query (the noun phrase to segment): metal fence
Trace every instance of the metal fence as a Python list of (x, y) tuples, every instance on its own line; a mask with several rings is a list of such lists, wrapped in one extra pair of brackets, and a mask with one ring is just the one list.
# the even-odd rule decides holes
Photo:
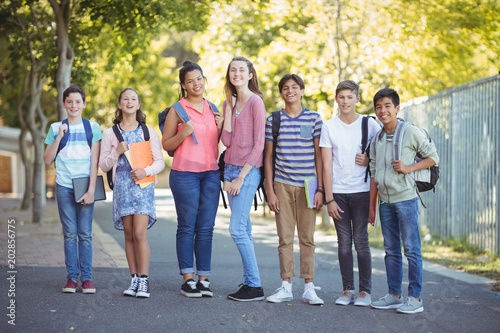
[(421, 221), (431, 232), (439, 234), (443, 238), (458, 238), (465, 237), (468, 243), (498, 254), (500, 250), (500, 211), (498, 203), (500, 196), (500, 75), (491, 77), (461, 85), (431, 96), (417, 98), (402, 104), (400, 116), (420, 127), (427, 129), (438, 150), (440, 161), (441, 176), (434, 193), (430, 192), (423, 193), (422, 197), (428, 209), (421, 209)]

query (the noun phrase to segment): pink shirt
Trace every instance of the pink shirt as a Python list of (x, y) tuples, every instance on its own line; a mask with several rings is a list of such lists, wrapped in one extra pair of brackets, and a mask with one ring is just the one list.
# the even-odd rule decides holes
[[(230, 132), (223, 130), (221, 136), (221, 141), (227, 148), (224, 160), (226, 164), (230, 164), (238, 166), (243, 166), (247, 163), (257, 168), (263, 166), (263, 156), (265, 137), (265, 129), (266, 113), (264, 104), (262, 98), (254, 93), (249, 99), (246, 104), (237, 117), (235, 109), (233, 109), (232, 120), (232, 131)], [(222, 109), (225, 109), (225, 101)]]
[[(194, 132), (198, 144), (195, 144), (192, 134), (185, 138), (175, 151), (173, 158), (172, 169), (177, 171), (200, 172), (218, 170), (217, 158), (218, 156), (218, 144), (219, 138), (218, 131), (213, 112), (210, 107), (208, 102), (204, 100), (203, 114), (199, 112), (183, 97), (179, 102), (183, 107), (190, 119), (194, 124)], [(177, 128), (177, 134), (182, 130), (184, 123), (181, 123)]]
[[(105, 173), (112, 169), (113, 169), (113, 180), (114, 180), (116, 171), (117, 163), (120, 156), (116, 153), (116, 149), (119, 143), (117, 138), (112, 128), (106, 128), (103, 132), (100, 156), (100, 168)], [(152, 165), (145, 168), (146, 176), (156, 175), (164, 169), (165, 165), (162, 152), (161, 144), (158, 135), (155, 130), (148, 126), (150, 137), (150, 141), (152, 153), (153, 161)], [(142, 138), (144, 139), (144, 134), (141, 134)], [(154, 182), (157, 183), (158, 179)]]

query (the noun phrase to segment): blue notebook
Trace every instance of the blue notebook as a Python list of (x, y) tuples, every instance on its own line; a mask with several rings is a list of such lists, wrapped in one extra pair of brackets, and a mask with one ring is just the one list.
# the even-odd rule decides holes
[(305, 185), (305, 189), (307, 201), (307, 204), (308, 208), (316, 208), (314, 205), (314, 199), (318, 186), (318, 182), (317, 177), (312, 177), (314, 178), (309, 178), (305, 180), (304, 181)]

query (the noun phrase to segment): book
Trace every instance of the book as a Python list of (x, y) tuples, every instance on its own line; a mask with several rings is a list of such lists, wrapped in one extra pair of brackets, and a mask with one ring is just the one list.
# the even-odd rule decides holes
[[(150, 141), (143, 141), (129, 144), (130, 155), (131, 165), (133, 169), (140, 168), (144, 168), (148, 166), (151, 166), (153, 162), (151, 150), (151, 145)], [(154, 182), (156, 180), (156, 176), (155, 175), (151, 176), (146, 176), (140, 180), (134, 182), (137, 184), (141, 184)]]
[(314, 199), (318, 186), (318, 182), (317, 177), (312, 177), (314, 178), (309, 178), (305, 180), (304, 179), (306, 196), (307, 200), (307, 204), (308, 208), (316, 208), (314, 204)]
[[(73, 178), (72, 181), (73, 185), (75, 202), (76, 202), (88, 191), (89, 185), (90, 177), (81, 177), (79, 178)], [(106, 193), (105, 193), (103, 177), (102, 175), (98, 175), (96, 181), (94, 196), (94, 201), (106, 200)]]

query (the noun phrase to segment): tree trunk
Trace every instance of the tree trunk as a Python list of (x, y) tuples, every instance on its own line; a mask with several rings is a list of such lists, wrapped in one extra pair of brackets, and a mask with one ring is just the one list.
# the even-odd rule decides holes
[(59, 3), (55, 0), (49, 0), (51, 6), (54, 12), (57, 30), (57, 40), (56, 38), (58, 53), (58, 68), (56, 74), (57, 100), (57, 108), (59, 121), (65, 119), (67, 115), (63, 106), (63, 91), (71, 85), (71, 73), (74, 56), (74, 52), (70, 44), (68, 32), (69, 30), (69, 20), (71, 13), (71, 1), (67, 0), (63, 0)]
[(21, 159), (24, 166), (25, 180), (25, 186), (24, 193), (20, 209), (23, 210), (27, 210), (31, 208), (31, 197), (33, 184), (32, 180), (33, 174), (33, 162), (26, 139), (28, 128), (21, 128), (21, 131), (19, 139), (19, 146), (21, 155)]
[(45, 204), (45, 169), (43, 159), (44, 149), (44, 143), (45, 129), (47, 125), (47, 120), (42, 111), (41, 106), (41, 97), (43, 82), (39, 72), (40, 65), (32, 63), (30, 75), (29, 89), (30, 94), (27, 121), (26, 122), (30, 130), (34, 146), (33, 192), (33, 198), (32, 223), (38, 223), (43, 221), (43, 207)]

